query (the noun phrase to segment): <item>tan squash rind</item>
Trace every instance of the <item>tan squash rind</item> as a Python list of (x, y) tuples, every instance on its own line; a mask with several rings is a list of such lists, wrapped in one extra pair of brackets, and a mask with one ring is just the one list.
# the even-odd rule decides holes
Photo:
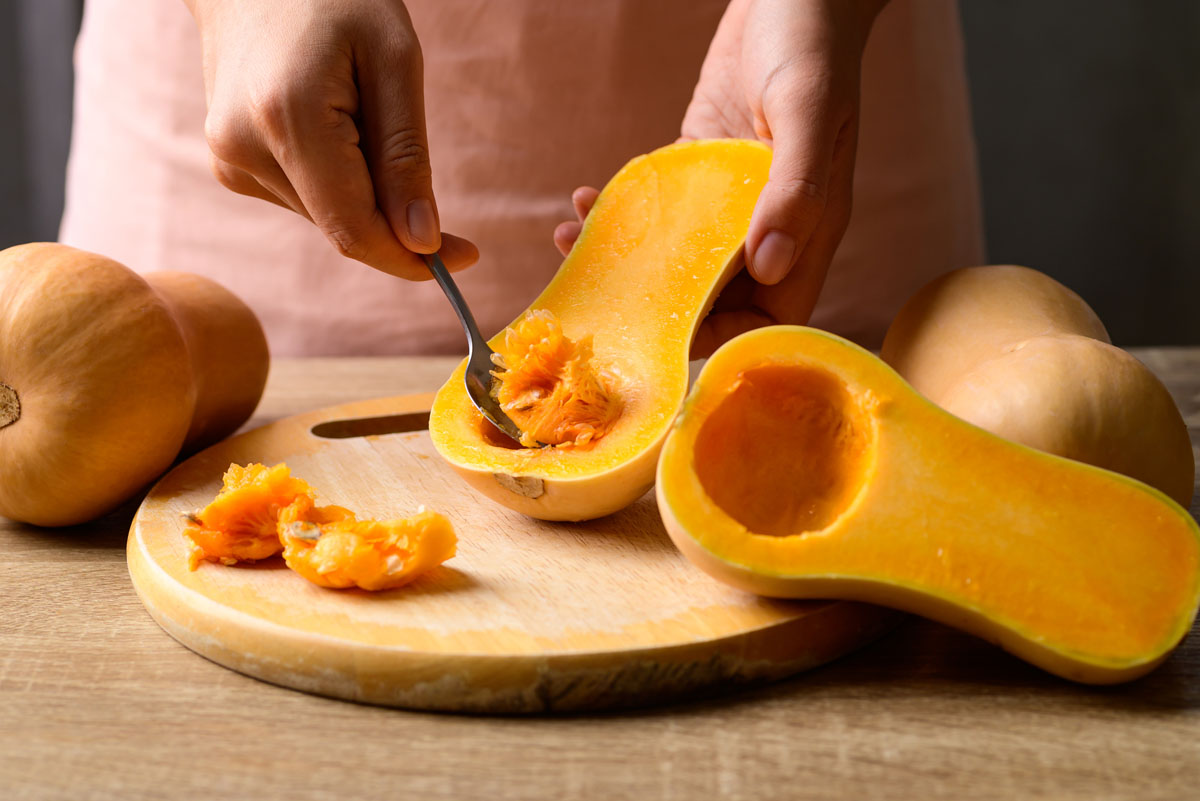
[(261, 398), (267, 378), (270, 360), (267, 340), (257, 316), (239, 297), (221, 285), (203, 276), (178, 271), (158, 271), (144, 275), (146, 280), (167, 305), (185, 338), (198, 399), (182, 450), (186, 454), (199, 450), (232, 434), (252, 415)]
[(906, 303), (887, 332), (880, 355), (922, 394), (959, 417), (1006, 438), (1052, 453), (1119, 472), (1158, 487), (1186, 508), (1194, 492), (1195, 463), (1187, 427), (1168, 390), (1152, 372), (1131, 355), (1111, 345), (1100, 319), (1077, 294), (1037, 270), (1008, 265), (967, 268), (951, 272), (926, 285)]
[(889, 327), (879, 355), (921, 393), (932, 399), (941, 396), (962, 370), (997, 356), (1005, 346), (1036, 336), (1071, 333), (1110, 343), (1107, 331), (1094, 311), (1078, 294), (1038, 270), (1016, 265), (994, 265), (959, 269), (938, 277), (921, 288), (906, 302)]
[[(1186, 425), (1166, 386), (1138, 359), (1111, 344), (1079, 335), (1039, 336), (1018, 342), (1002, 354), (964, 373), (946, 388), (938, 402), (944, 409), (982, 428), (1031, 447), (1121, 473), (1156, 487), (1183, 506), (1189, 505), (1194, 491), (1194, 456)], [(1030, 380), (1034, 376), (1046, 376), (1051, 380)]]
[(161, 474), (182, 451), (198, 449), (229, 434), (250, 416), (262, 393), (269, 359), (262, 330), (254, 314), (232, 294), (210, 280), (182, 273), (157, 273), (144, 278), (111, 259), (55, 243), (31, 243), (0, 252), (0, 515), (46, 527), (83, 523), (114, 509)]
[(196, 399), (183, 338), (164, 302), (141, 277), (110, 259), (53, 243), (35, 243), (13, 247), (0, 254), (0, 377), (20, 398), (21, 417), (0, 430), (0, 515), (43, 526), (63, 526), (91, 520), (111, 510), (161, 474), (178, 454)]

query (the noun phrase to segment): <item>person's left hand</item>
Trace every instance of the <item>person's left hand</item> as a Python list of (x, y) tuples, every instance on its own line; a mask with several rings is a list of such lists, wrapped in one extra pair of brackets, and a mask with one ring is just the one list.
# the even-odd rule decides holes
[[(693, 342), (693, 356), (704, 356), (735, 335), (766, 324), (807, 322), (850, 216), (852, 180), (857, 139), (861, 56), (872, 22), (887, 0), (732, 0), (714, 36), (681, 127), (681, 139), (722, 138), (757, 138), (775, 149), (769, 177), (752, 216), (746, 242), (747, 270), (737, 275), (720, 296)], [(560, 224), (554, 234), (555, 243), (565, 256), (581, 230), (582, 222), (598, 194), (594, 188), (582, 187), (572, 195), (579, 221)]]

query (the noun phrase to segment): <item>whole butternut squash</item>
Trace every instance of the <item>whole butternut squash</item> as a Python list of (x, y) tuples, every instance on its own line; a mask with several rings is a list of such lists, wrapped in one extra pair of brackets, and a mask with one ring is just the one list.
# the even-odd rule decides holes
[(1009, 265), (967, 268), (946, 274), (923, 287), (905, 304), (887, 332), (880, 354), (916, 389), (954, 415), (1001, 436), (1044, 451), (1119, 472), (1156, 487), (1187, 508), (1194, 491), (1195, 467), (1187, 426), (1167, 389), (1147, 367), (1127, 352), (1113, 346), (1099, 318), (1079, 296), (1050, 277), (1029, 268)]
[(0, 251), (0, 515), (46, 527), (82, 523), (110, 511), (162, 473), (184, 448), (195, 448), (233, 432), (254, 410), (266, 378), (267, 354), (262, 331), (250, 310), (204, 278), (164, 275), (147, 280), (111, 259), (54, 243), (32, 243)]
[(196, 391), (196, 404), (182, 450), (185, 454), (197, 451), (228, 436), (250, 417), (261, 398), (269, 366), (268, 345), (260, 323), (251, 309), (239, 298), (220, 284), (198, 275), (173, 270), (147, 273), (144, 278), (166, 304), (184, 337)]

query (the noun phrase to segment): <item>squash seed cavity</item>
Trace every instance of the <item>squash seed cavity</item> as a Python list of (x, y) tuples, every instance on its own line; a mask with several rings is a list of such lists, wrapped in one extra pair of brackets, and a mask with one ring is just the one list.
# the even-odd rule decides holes
[(853, 501), (863, 486), (875, 439), (870, 409), (874, 402), (854, 397), (837, 376), (818, 368), (788, 365), (764, 365), (741, 372), (735, 385), (705, 421), (697, 437), (694, 454), (696, 474), (709, 497), (728, 514), (756, 534), (787, 536), (820, 530), (830, 525)]
[(538, 442), (556, 446), (584, 446), (601, 438), (611, 429), (622, 412), (623, 404), (617, 392), (617, 376), (595, 364), (590, 335), (573, 340), (566, 336), (558, 319), (547, 310), (533, 310), (505, 332), (503, 342), (494, 359), (498, 369), (494, 371), (493, 392), (500, 405), (522, 432), (521, 445), (527, 448), (538, 447)]

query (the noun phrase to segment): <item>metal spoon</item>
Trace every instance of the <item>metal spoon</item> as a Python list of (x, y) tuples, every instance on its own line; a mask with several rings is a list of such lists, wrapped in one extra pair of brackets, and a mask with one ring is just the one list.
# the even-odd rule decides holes
[(467, 394), (480, 413), (505, 435), (519, 441), (522, 435), (521, 430), (502, 410), (490, 390), (494, 379), (493, 370), (504, 370), (492, 360), (493, 351), (481, 334), (470, 310), (439, 255), (435, 253), (423, 256), (429, 269), (449, 300), (461, 323), (468, 338), (469, 352), (464, 378)]

